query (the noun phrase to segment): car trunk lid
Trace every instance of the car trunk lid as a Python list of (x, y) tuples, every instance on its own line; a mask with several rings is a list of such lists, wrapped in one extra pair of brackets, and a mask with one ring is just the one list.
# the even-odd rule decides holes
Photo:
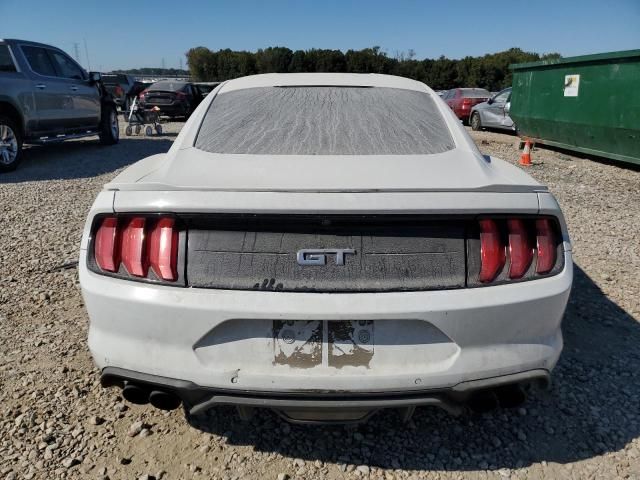
[(178, 151), (176, 155), (168, 155), (136, 178), (118, 177), (105, 187), (110, 189), (127, 190), (164, 190), (274, 192), (404, 192), (461, 191), (524, 192), (547, 190), (516, 167), (459, 149), (432, 155), (361, 155), (323, 156), (214, 154), (191, 148)]
[(151, 90), (147, 92), (145, 99), (145, 103), (149, 104), (171, 104), (176, 100), (177, 96), (175, 92), (167, 91), (155, 90)]

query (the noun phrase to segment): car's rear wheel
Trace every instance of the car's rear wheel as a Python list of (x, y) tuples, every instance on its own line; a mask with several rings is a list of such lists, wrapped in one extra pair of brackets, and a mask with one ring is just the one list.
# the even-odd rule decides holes
[(20, 129), (16, 123), (12, 118), (6, 116), (0, 115), (0, 171), (3, 172), (15, 170), (22, 159), (22, 149), (23, 141)]
[(103, 106), (102, 113), (102, 118), (99, 136), (101, 145), (112, 145), (118, 143), (119, 139), (119, 125), (117, 112), (115, 106), (108, 104)]
[(475, 112), (472, 114), (471, 121), (471, 127), (473, 131), (479, 131), (483, 128), (482, 127), (481, 121), (479, 113)]

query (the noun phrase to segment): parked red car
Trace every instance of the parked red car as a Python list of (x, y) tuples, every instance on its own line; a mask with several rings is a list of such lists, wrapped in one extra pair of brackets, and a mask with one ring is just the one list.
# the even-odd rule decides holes
[(457, 88), (446, 91), (442, 98), (452, 109), (458, 118), (462, 120), (465, 125), (468, 124), (472, 106), (487, 101), (491, 96), (490, 92), (481, 88)]

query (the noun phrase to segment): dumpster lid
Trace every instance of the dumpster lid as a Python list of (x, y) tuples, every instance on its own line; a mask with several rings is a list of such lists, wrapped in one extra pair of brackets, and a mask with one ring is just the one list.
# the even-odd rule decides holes
[(612, 60), (617, 60), (631, 58), (640, 57), (640, 49), (635, 50), (630, 50), (595, 54), (569, 57), (567, 57), (556, 59), (550, 59), (534, 62), (521, 63), (508, 65), (510, 70), (525, 70), (552, 66), (566, 64), (578, 64), (602, 62), (609, 62)]

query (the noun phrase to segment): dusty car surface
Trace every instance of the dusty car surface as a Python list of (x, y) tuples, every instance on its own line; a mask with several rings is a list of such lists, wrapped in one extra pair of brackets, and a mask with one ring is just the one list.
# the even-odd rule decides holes
[(523, 171), (496, 158), (482, 155), (448, 106), (425, 84), (398, 77), (369, 74), (266, 74), (235, 79), (218, 86), (195, 111), (168, 152), (146, 158), (121, 173), (98, 194), (87, 220), (80, 251), (80, 283), (90, 319), (89, 345), (105, 386), (121, 386), (125, 399), (168, 409), (181, 405), (192, 415), (220, 405), (236, 405), (243, 418), (255, 407), (269, 407), (291, 421), (361, 421), (382, 408), (403, 408), (407, 418), (416, 406), (433, 405), (460, 414), (468, 405), (477, 410), (517, 404), (524, 400), (523, 387), (546, 383), (562, 349), (561, 322), (572, 283), (571, 247), (562, 214), (552, 194)]

